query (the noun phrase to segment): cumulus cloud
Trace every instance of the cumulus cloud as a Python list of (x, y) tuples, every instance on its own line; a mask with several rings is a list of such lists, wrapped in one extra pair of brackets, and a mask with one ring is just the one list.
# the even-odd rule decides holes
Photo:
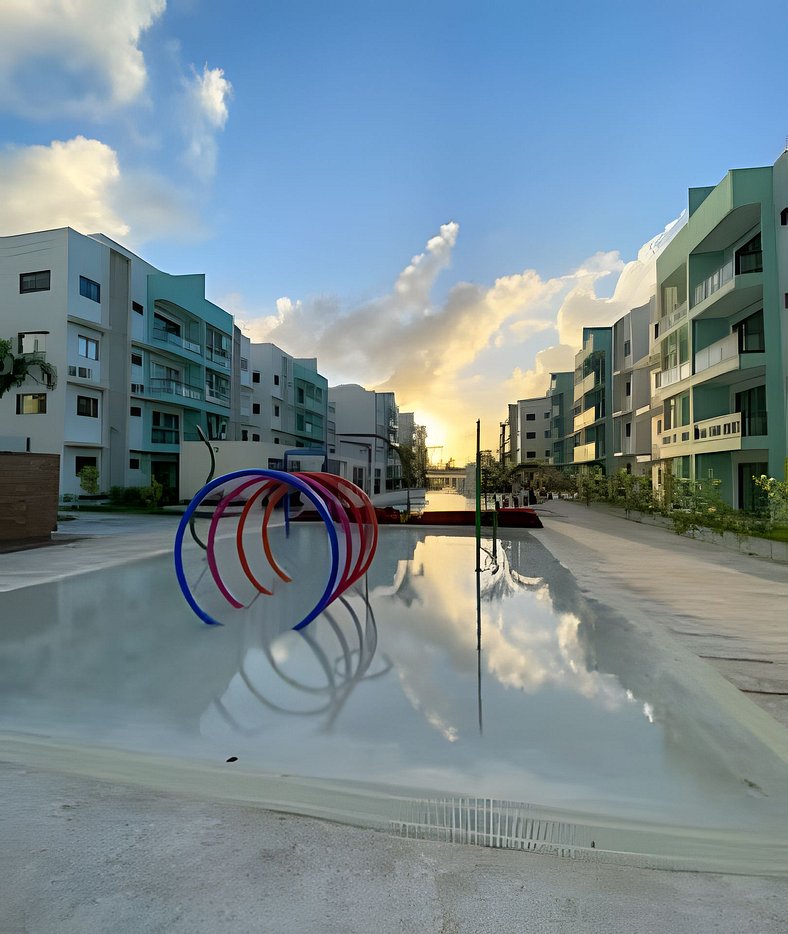
[[(435, 305), (430, 297), (438, 275), (449, 266), (459, 231), (457, 223), (447, 223), (405, 267), (387, 295), (348, 309), (335, 297), (307, 300), (279, 299), (274, 314), (256, 315), (237, 294), (219, 302), (238, 315), (242, 328), (256, 341), (273, 341), (295, 355), (318, 356), (320, 369), (333, 384), (349, 380), (373, 388), (396, 391), (399, 405), (426, 421), (444, 425), (453, 454), (461, 457), (471, 452), (472, 430), (460, 427), (460, 422), (482, 417), (485, 446), (494, 446), (498, 422), (506, 416), (506, 403), (545, 393), (551, 372), (573, 369), (575, 352), (580, 348), (583, 325), (610, 325), (629, 310), (648, 302), (656, 280), (656, 257), (680, 225), (676, 221), (643, 247), (635, 260), (626, 263), (616, 251), (598, 252), (564, 275), (545, 280), (532, 268), (496, 280), (491, 286), (462, 282), (452, 287), (443, 303)], [(618, 277), (612, 297), (599, 297), (596, 292), (604, 278)]]
[(86, 232), (101, 231), (112, 237), (126, 237), (130, 228), (113, 209), (112, 202), (120, 176), (116, 151), (100, 141), (79, 136), (67, 141), (54, 141), (48, 146), (10, 147), (0, 153), (0, 235), (67, 226)]
[(132, 247), (144, 241), (164, 236), (193, 238), (201, 234), (201, 225), (186, 196), (154, 173), (121, 173), (117, 152), (101, 141), (78, 136), (65, 142), (57, 140), (46, 146), (9, 147), (0, 151), (0, 236), (30, 231), (68, 226), (85, 233), (101, 232)]
[(98, 118), (137, 99), (145, 88), (147, 75), (143, 54), (139, 47), (140, 36), (165, 12), (166, 0), (51, 0), (32, 3), (28, 0), (4, 0), (0, 7), (0, 108), (34, 118), (73, 116)]
[(184, 88), (183, 127), (187, 142), (184, 158), (191, 171), (202, 180), (207, 181), (215, 175), (218, 149), (216, 134), (224, 129), (228, 116), (228, 102), (232, 95), (232, 85), (226, 78), (221, 68), (208, 69), (207, 63), (200, 74), (194, 68), (189, 79), (184, 79)]

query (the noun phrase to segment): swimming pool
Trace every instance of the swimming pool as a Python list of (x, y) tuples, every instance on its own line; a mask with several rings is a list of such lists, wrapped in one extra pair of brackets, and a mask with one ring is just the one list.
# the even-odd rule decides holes
[[(258, 602), (220, 627), (206, 627), (191, 613), (176, 586), (170, 556), (160, 555), (64, 580), (0, 594), (0, 728), (20, 758), (58, 749), (60, 758), (114, 778), (134, 775), (154, 785), (164, 774), (213, 794), (236, 794), (276, 807), (393, 829), (404, 834), (600, 857), (622, 853), (647, 865), (784, 871), (788, 864), (783, 829), (788, 815), (786, 750), (770, 748), (747, 725), (746, 699), (667, 638), (587, 600), (567, 572), (528, 531), (506, 531), (494, 555), (486, 538), (479, 581), (483, 649), (477, 653), (475, 539), (465, 533), (392, 526), (381, 530), (380, 549), (365, 581), (298, 634), (286, 628), (299, 599), (312, 599), (295, 589), (279, 602)], [(319, 566), (324, 535), (320, 528), (303, 524), (292, 528), (294, 560)]]

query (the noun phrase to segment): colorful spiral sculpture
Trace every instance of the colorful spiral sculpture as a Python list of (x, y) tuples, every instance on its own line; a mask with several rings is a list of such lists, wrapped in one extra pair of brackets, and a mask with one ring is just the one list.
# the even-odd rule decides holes
[[(310, 501), (326, 528), (330, 552), (330, 564), (324, 589), (316, 604), (292, 629), (302, 629), (367, 572), (375, 553), (378, 539), (377, 519), (372, 503), (362, 490), (346, 479), (327, 473), (286, 472), (266, 469), (244, 469), (211, 480), (194, 497), (182, 517), (175, 537), (174, 556), (177, 579), (186, 600), (197, 616), (210, 626), (222, 623), (200, 606), (187, 581), (183, 561), (183, 546), (186, 530), (190, 529), (195, 541), (205, 550), (208, 568), (214, 585), (230, 607), (241, 610), (248, 606), (231, 591), (221, 572), (215, 550), (217, 533), (223, 520), (230, 518), (227, 507), (243, 502), (243, 510), (231, 516), (238, 519), (235, 536), (236, 557), (246, 579), (253, 587), (256, 596), (271, 595), (273, 591), (262, 584), (252, 570), (244, 542), (244, 532), (255, 502), (263, 502), (261, 542), (268, 564), (284, 583), (292, 582), (274, 556), (268, 532), (269, 523), (274, 510), (282, 499), (286, 536), (290, 534), (290, 492), (300, 492)], [(206, 504), (210, 518), (207, 540), (203, 543), (194, 531), (194, 518), (202, 504)], [(223, 488), (217, 500), (206, 501), (219, 488)]]

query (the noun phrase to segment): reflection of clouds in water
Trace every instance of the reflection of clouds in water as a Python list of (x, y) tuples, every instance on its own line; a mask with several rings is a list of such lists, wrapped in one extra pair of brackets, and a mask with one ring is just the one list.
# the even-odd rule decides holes
[[(461, 537), (428, 536), (417, 544), (412, 562), (400, 562), (399, 588), (417, 596), (418, 613), (405, 612), (397, 593), (388, 588), (377, 595), (383, 598), (379, 618), (387, 617), (387, 651), (395, 660), (404, 693), (413, 707), (421, 712), (425, 719), (451, 742), (458, 737), (458, 699), (447, 693), (446, 686), (437, 680), (438, 656), (449, 658), (456, 671), (465, 672), (476, 666), (475, 574), (467, 559), (473, 556), (473, 545)], [(630, 699), (615, 677), (588, 669), (586, 648), (577, 636), (581, 621), (574, 613), (556, 613), (546, 582), (511, 570), (506, 550), (498, 548), (498, 573), (482, 572), (482, 644), (483, 676), (492, 677), (504, 687), (532, 694), (552, 686), (580, 695), (607, 711), (618, 709)], [(413, 629), (418, 627), (418, 640), (413, 640)], [(441, 620), (440, 626), (430, 624), (431, 619)], [(418, 567), (421, 574), (408, 573)]]

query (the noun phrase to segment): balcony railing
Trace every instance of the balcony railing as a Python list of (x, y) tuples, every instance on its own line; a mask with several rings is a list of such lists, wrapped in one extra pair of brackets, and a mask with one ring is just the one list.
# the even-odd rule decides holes
[(224, 351), (208, 347), (206, 350), (206, 359), (217, 366), (227, 370), (231, 369), (231, 362), (230, 355)]
[(597, 459), (596, 442), (592, 442), (585, 445), (579, 445), (574, 448), (573, 453), (573, 460), (575, 463), (592, 461)]
[(734, 278), (734, 261), (730, 260), (705, 279), (695, 287), (694, 296), (694, 305), (698, 305), (725, 285)]
[(678, 366), (663, 370), (655, 373), (655, 389), (664, 388), (687, 378), (691, 375), (689, 361)]
[(686, 300), (683, 303), (677, 306), (665, 316), (662, 330), (663, 332), (671, 328), (686, 317), (688, 313), (688, 304)]
[(149, 380), (149, 392), (153, 394), (164, 395), (172, 395), (190, 399), (201, 400), (203, 396), (200, 388), (175, 379), (154, 377)]
[(697, 352), (695, 356), (695, 372), (698, 373), (726, 360), (737, 357), (739, 352), (738, 341), (738, 336), (735, 332)]
[(741, 415), (737, 412), (713, 418), (695, 422), (694, 427), (694, 440), (700, 442), (712, 442), (727, 438), (739, 438), (741, 434)]
[(183, 348), (199, 355), (202, 353), (200, 344), (186, 339), (177, 334), (165, 330), (160, 328), (153, 328), (153, 338), (159, 341)]
[(214, 387), (206, 384), (205, 390), (206, 398), (210, 400), (214, 400), (222, 404), (229, 404), (230, 400), (230, 396), (229, 389)]

